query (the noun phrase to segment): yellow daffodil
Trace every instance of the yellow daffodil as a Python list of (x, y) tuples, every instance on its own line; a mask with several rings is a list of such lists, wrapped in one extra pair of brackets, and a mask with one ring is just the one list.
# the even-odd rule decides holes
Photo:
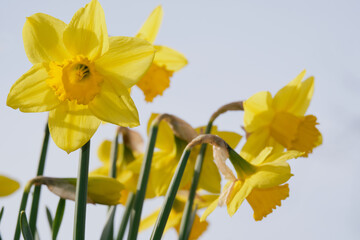
[[(121, 192), (124, 187), (120, 182), (113, 178), (102, 176), (89, 176), (88, 181), (87, 203), (110, 205), (118, 205), (121, 201)], [(71, 200), (75, 201), (77, 178), (54, 178), (44, 177), (40, 176), (33, 179), (32, 183), (36, 185), (46, 185), (50, 191), (62, 198)]]
[[(179, 234), (181, 221), (186, 201), (187, 201), (187, 196), (182, 196), (178, 194), (175, 200), (173, 205), (166, 225), (164, 230), (165, 232), (173, 227)], [(190, 235), (188, 239), (193, 240), (198, 239), (206, 230), (209, 224), (205, 221), (200, 222), (200, 218), (197, 214), (195, 217)], [(140, 226), (140, 232), (147, 229), (154, 225), (158, 216), (160, 209), (158, 209), (148, 216), (141, 221)], [(205, 195), (201, 196), (197, 195), (195, 199), (195, 203), (199, 209), (209, 206), (209, 204), (217, 197), (214, 195)]]
[[(166, 46), (162, 46), (154, 45), (156, 51), (153, 63), (148, 71), (136, 85), (144, 92), (146, 102), (152, 102), (155, 97), (159, 95), (162, 95), (164, 90), (170, 86), (170, 77), (172, 77), (173, 73), (180, 70), (182, 68), (187, 64), (186, 58), (180, 53)], [(139, 31), (136, 36), (138, 38), (144, 39), (153, 44), (155, 40), (161, 24), (163, 15), (163, 11), (161, 6), (159, 6), (153, 10), (153, 11)]]
[(16, 191), (20, 186), (20, 184), (16, 181), (5, 176), (1, 175), (0, 176), (0, 197), (2, 197), (10, 195)]
[(42, 112), (49, 111), (49, 129), (54, 142), (62, 149), (69, 153), (83, 146), (93, 135), (102, 121), (108, 122), (119, 125), (132, 127), (139, 125), (138, 113), (128, 91), (142, 76), (151, 65), (154, 54), (154, 48), (147, 42), (139, 38), (123, 37), (109, 37), (107, 31), (103, 9), (97, 0), (93, 0), (83, 8), (79, 9), (70, 22), (66, 24), (58, 19), (42, 13), (38, 13), (28, 17), (23, 29), (23, 36), (25, 51), (33, 67), (16, 81), (12, 87), (7, 99), (7, 105), (15, 109), (19, 108), (23, 112)]
[[(133, 151), (122, 144), (118, 144), (118, 157), (116, 165), (117, 169), (117, 174), (116, 179), (124, 185), (124, 187), (121, 192), (121, 196), (120, 203), (125, 205), (129, 192), (136, 192), (137, 182), (139, 174), (134, 172), (127, 169), (127, 165), (134, 161), (135, 159), (139, 158), (143, 158), (143, 154), (135, 151)], [(103, 141), (98, 150), (98, 156), (103, 165), (93, 171), (88, 175), (93, 176), (109, 176), (110, 165), (111, 141), (107, 140)]]
[(316, 117), (312, 115), (305, 115), (307, 109), (310, 103), (314, 89), (314, 78), (310, 77), (304, 81), (302, 81), (305, 75), (305, 70), (298, 75), (298, 76), (279, 91), (273, 98), (269, 92), (260, 92), (247, 99), (244, 103), (244, 127), (249, 136), (241, 154), (245, 159), (252, 158), (258, 154), (267, 146), (271, 146), (281, 151), (284, 147), (290, 150), (298, 150), (307, 154), (312, 152), (313, 148), (321, 144), (322, 139), (319, 131), (316, 127), (317, 123)]
[[(155, 146), (157, 150), (154, 154), (152, 162), (152, 166), (150, 174), (150, 178), (148, 186), (155, 192), (156, 196), (160, 196), (165, 195), (183, 152), (188, 143), (187, 141), (176, 136), (168, 123), (162, 120), (158, 129), (157, 138)], [(221, 178), (218, 170), (213, 160), (211, 147), (209, 148), (205, 155), (202, 172), (199, 183), (199, 188), (201, 188), (212, 193), (219, 193), (221, 189)], [(180, 186), (180, 190), (190, 185), (192, 180), (196, 159), (200, 149), (200, 145), (193, 148), (184, 172)], [(224, 132), (218, 131), (215, 125), (212, 130), (212, 133), (218, 135), (223, 138), (229, 143), (229, 145), (235, 148), (242, 136), (232, 132)], [(134, 171), (138, 171), (139, 173), (142, 159), (133, 162), (129, 167)], [(152, 114), (148, 123), (148, 128), (149, 130), (152, 120), (159, 114)], [(197, 129), (198, 133), (201, 132), (201, 128)]]
[(281, 205), (281, 201), (287, 198), (289, 194), (289, 189), (287, 184), (281, 185), (287, 182), (292, 175), (290, 171), (290, 166), (286, 161), (304, 154), (294, 150), (283, 153), (283, 152), (271, 154), (273, 150), (271, 147), (267, 147), (255, 158), (250, 163), (241, 158), (233, 159), (232, 161), (237, 174), (237, 178), (225, 164), (225, 161), (228, 156), (223, 158), (222, 169), (222, 173), (228, 181), (224, 187), (220, 195), (205, 211), (200, 220), (205, 220), (208, 215), (218, 206), (227, 205), (227, 209), (230, 216), (234, 215), (244, 200), (247, 199), (254, 211), (254, 216), (255, 220), (260, 220), (267, 215), (272, 212), (272, 210)]

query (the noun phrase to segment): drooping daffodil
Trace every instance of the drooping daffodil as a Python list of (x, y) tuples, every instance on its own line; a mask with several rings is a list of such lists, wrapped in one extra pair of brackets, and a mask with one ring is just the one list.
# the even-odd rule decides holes
[(7, 100), (7, 105), (23, 112), (44, 112), (49, 111), (49, 129), (52, 137), (57, 146), (69, 153), (83, 146), (93, 135), (102, 121), (109, 122), (117, 125), (133, 127), (139, 125), (139, 119), (137, 109), (128, 91), (143, 75), (151, 65), (154, 55), (154, 48), (146, 41), (140, 38), (122, 37), (108, 37), (103, 8), (97, 0), (92, 0), (90, 3), (76, 12), (69, 24), (51, 16), (41, 13), (35, 14), (27, 18), (23, 30), (23, 38), (25, 51), (33, 67), (16, 81), (9, 93)]
[(252, 96), (244, 102), (244, 127), (249, 136), (242, 150), (241, 154), (245, 159), (254, 157), (262, 151), (266, 146), (270, 146), (280, 151), (285, 148), (289, 150), (297, 150), (305, 153), (305, 155), (312, 152), (313, 148), (321, 144), (322, 140), (321, 134), (317, 128), (317, 118), (313, 115), (305, 115), (307, 109), (310, 103), (314, 89), (314, 78), (310, 77), (304, 81), (302, 81), (305, 75), (305, 71), (302, 71), (298, 76), (284, 87), (273, 97), (268, 91), (259, 92)]
[[(254, 219), (259, 220), (271, 213), (276, 207), (281, 205), (281, 201), (287, 198), (289, 194), (289, 189), (286, 183), (292, 176), (289, 165), (286, 161), (293, 158), (297, 158), (305, 153), (292, 150), (285, 152), (278, 152), (271, 154), (274, 148), (267, 147), (256, 157), (252, 159), (251, 163), (247, 161), (234, 152), (225, 153), (221, 159), (217, 159), (219, 169), (228, 181), (224, 187), (220, 195), (205, 211), (200, 220), (205, 220), (208, 215), (218, 206), (226, 205), (229, 216), (233, 216), (245, 199), (246, 199), (254, 210)], [(229, 157), (236, 171), (236, 176), (233, 174), (231, 169), (226, 166), (225, 160)]]
[[(137, 84), (137, 85), (143, 92), (145, 96), (145, 100), (148, 102), (152, 102), (155, 97), (163, 94), (164, 90), (170, 86), (170, 79), (174, 72), (178, 71), (186, 65), (187, 65), (187, 60), (184, 55), (175, 50), (165, 46), (154, 45), (156, 50), (154, 59), (153, 63), (148, 71), (141, 79)], [(146, 40), (152, 44), (154, 44), (157, 35), (162, 21), (163, 13), (162, 6), (157, 6), (159, 7), (155, 8), (141, 28), (135, 37)]]
[[(163, 120), (159, 125), (157, 135), (157, 139), (155, 144), (156, 150), (153, 157), (148, 186), (155, 192), (156, 196), (160, 196), (165, 195), (185, 147), (192, 138), (197, 136), (204, 129), (202, 128), (197, 129), (197, 131), (188, 125), (192, 133), (191, 137), (187, 140), (178, 136), (174, 132), (169, 123)], [(221, 189), (221, 177), (217, 168), (213, 160), (212, 149), (209, 148), (206, 153), (203, 164), (203, 168), (199, 182), (199, 188), (212, 193), (219, 193)], [(195, 146), (192, 150), (183, 175), (180, 186), (180, 189), (190, 186), (193, 176), (196, 159), (200, 149), (200, 146)], [(241, 139), (240, 135), (232, 132), (218, 131), (215, 125), (212, 129), (212, 133), (221, 137), (230, 144), (234, 149)], [(140, 159), (130, 164), (129, 168), (139, 173), (142, 159)], [(148, 123), (148, 131), (152, 122), (159, 114), (152, 114)]]

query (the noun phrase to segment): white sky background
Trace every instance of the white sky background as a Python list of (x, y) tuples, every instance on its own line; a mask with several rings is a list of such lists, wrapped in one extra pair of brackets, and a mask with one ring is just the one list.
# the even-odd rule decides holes
[[(255, 222), (248, 204), (244, 203), (231, 219), (224, 208), (219, 208), (207, 218), (211, 225), (201, 239), (358, 239), (360, 235), (359, 219), (360, 185), (358, 152), (360, 133), (360, 93), (360, 67), (359, 1), (312, 0), (294, 1), (148, 1), (104, 1), (100, 2), (104, 8), (109, 35), (134, 36), (151, 11), (161, 3), (164, 9), (164, 19), (156, 43), (174, 48), (183, 53), (189, 59), (189, 65), (173, 76), (171, 86), (162, 97), (156, 98), (152, 104), (145, 103), (142, 93), (137, 89), (133, 91), (133, 97), (139, 111), (142, 125), (136, 129), (145, 136), (146, 123), (151, 112), (170, 113), (177, 115), (195, 126), (205, 125), (212, 112), (222, 105), (234, 101), (246, 99), (258, 91), (268, 90), (274, 94), (303, 70), (307, 69), (307, 76), (315, 75), (315, 92), (308, 113), (317, 115), (324, 142), (308, 159), (298, 159), (290, 162), (294, 176), (290, 181), (290, 197), (277, 209), (261, 222)], [(0, 10), (0, 77), (1, 81), (0, 94), (0, 173), (10, 176), (20, 181), (23, 187), (27, 181), (35, 175), (42, 142), (44, 125), (47, 119), (47, 113), (25, 114), (6, 106), (6, 98), (12, 84), (31, 67), (24, 51), (21, 32), (26, 17), (38, 12), (47, 13), (68, 23), (75, 12), (88, 1), (36, 1), (4, 1)], [(45, 171), (46, 176), (73, 177), (77, 176), (78, 151), (68, 155), (51, 141)], [(5, 213), (0, 225), (1, 236), (5, 239), (12, 239), (22, 190), (13, 195), (0, 200), (0, 206), (5, 205)], [(99, 239), (106, 215), (106, 206), (88, 206), (86, 239)], [(41, 239), (50, 239), (50, 233), (46, 218), (44, 205), (49, 205), (54, 215), (58, 199), (43, 187), (38, 223)], [(108, 124), (100, 127), (94, 136), (92, 141), (90, 169), (100, 166), (96, 151), (102, 140), (113, 138), (115, 126)], [(242, 113), (230, 113), (220, 117), (215, 123), (222, 130), (230, 130), (241, 133)], [(74, 202), (67, 201), (65, 216), (58, 239), (72, 239)], [(158, 200), (145, 203), (145, 214), (153, 211), (162, 202)], [(168, 232), (164, 239), (177, 239), (174, 230)], [(139, 235), (139, 239), (148, 239), (151, 231)]]

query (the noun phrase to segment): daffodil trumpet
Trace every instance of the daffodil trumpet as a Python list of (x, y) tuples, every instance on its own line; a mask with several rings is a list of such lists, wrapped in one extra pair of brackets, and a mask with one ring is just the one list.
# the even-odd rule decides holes
[(178, 190), (183, 174), (191, 152), (192, 148), (200, 144), (207, 143), (220, 148), (226, 148), (227, 144), (221, 138), (214, 135), (208, 134), (204, 134), (196, 137), (186, 146), (171, 182), (167, 192), (165, 196), (164, 202), (161, 209), (153, 229), (153, 231), (150, 240), (161, 239), (171, 210)]
[[(34, 189), (33, 196), (30, 213), (29, 220), (29, 225), (31, 232), (35, 233), (36, 227), (36, 223), (37, 219), (39, 202), (41, 190), (41, 186), (35, 186)], [(49, 134), (50, 136), (48, 125), (48, 123), (46, 123), (45, 131), (44, 136), (40, 157), (38, 165), (37, 176), (39, 176), (43, 175), (44, 171), (47, 152), (49, 140)]]

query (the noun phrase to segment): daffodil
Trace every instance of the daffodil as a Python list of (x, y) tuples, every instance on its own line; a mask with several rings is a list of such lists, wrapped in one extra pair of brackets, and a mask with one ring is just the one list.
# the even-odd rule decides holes
[(16, 181), (5, 176), (1, 175), (0, 176), (0, 197), (2, 197), (10, 195), (16, 191), (20, 186), (20, 184)]
[[(118, 157), (116, 162), (116, 166), (117, 170), (116, 179), (123, 184), (124, 188), (121, 191), (121, 196), (120, 203), (125, 204), (129, 193), (136, 191), (137, 182), (139, 174), (132, 171), (127, 168), (128, 164), (129, 164), (139, 158), (143, 158), (143, 153), (129, 148), (123, 144), (118, 144)], [(109, 176), (110, 166), (111, 145), (112, 145), (111, 141), (106, 140), (101, 143), (98, 149), (98, 157), (102, 163), (102, 166), (96, 169), (89, 174), (91, 176)]]
[(314, 89), (314, 78), (310, 77), (304, 81), (302, 81), (305, 75), (305, 71), (303, 71), (293, 80), (284, 87), (273, 97), (270, 93), (265, 91), (257, 93), (244, 102), (244, 127), (249, 136), (245, 144), (241, 154), (245, 159), (256, 156), (265, 146), (271, 146), (281, 151), (284, 147), (290, 150), (298, 150), (307, 154), (312, 152), (313, 148), (321, 144), (322, 138), (320, 133), (316, 126), (318, 124), (316, 116), (310, 115), (305, 115), (307, 109), (310, 103)]
[[(88, 180), (87, 201), (88, 203), (110, 205), (118, 205), (121, 201), (121, 192), (124, 187), (120, 182), (113, 178), (102, 176), (89, 176)], [(47, 186), (50, 191), (62, 198), (71, 200), (75, 201), (75, 197), (76, 189), (77, 179), (73, 178), (56, 178), (44, 177), (40, 176), (35, 178), (31, 180), (32, 184), (39, 185), (43, 184)]]
[(90, 3), (76, 12), (68, 25), (58, 19), (42, 13), (38, 13), (28, 17), (23, 29), (23, 36), (25, 51), (33, 67), (16, 81), (12, 87), (7, 99), (7, 105), (23, 112), (42, 112), (49, 111), (49, 129), (54, 142), (62, 149), (69, 153), (83, 146), (93, 135), (102, 121), (108, 122), (122, 126), (135, 126), (139, 125), (138, 113), (128, 91), (142, 76), (151, 65), (154, 54), (154, 48), (147, 42), (139, 38), (123, 37), (109, 37), (107, 31), (103, 9), (97, 0), (92, 0)]
[(255, 220), (260, 220), (267, 215), (272, 212), (272, 210), (281, 205), (281, 201), (287, 198), (289, 194), (289, 189), (286, 183), (292, 175), (287, 160), (301, 156), (304, 153), (293, 150), (284, 152), (270, 154), (274, 150), (270, 147), (267, 147), (255, 158), (250, 163), (240, 157), (234, 159), (230, 155), (230, 159), (236, 171), (237, 175), (236, 177), (229, 168), (225, 165), (225, 161), (228, 155), (222, 159), (220, 164), (222, 168), (222, 172), (228, 181), (224, 187), (220, 195), (205, 211), (200, 220), (205, 220), (208, 215), (218, 206), (227, 205), (227, 211), (230, 216), (234, 215), (244, 200), (246, 199), (254, 210), (254, 216)]
[[(153, 63), (148, 71), (136, 85), (144, 92), (146, 102), (152, 102), (155, 97), (163, 94), (164, 90), (170, 86), (170, 77), (172, 77), (173, 73), (180, 70), (182, 68), (187, 64), (187, 59), (180, 53), (175, 50), (165, 46), (154, 45), (156, 51)], [(159, 6), (153, 10), (153, 11), (141, 28), (135, 37), (146, 40), (152, 44), (154, 43), (162, 21), (163, 13), (162, 7)]]
[[(189, 143), (184, 139), (182, 139), (175, 135), (173, 130), (167, 122), (161, 121), (158, 129), (157, 138), (155, 146), (157, 150), (154, 154), (152, 164), (148, 186), (153, 190), (156, 196), (160, 196), (165, 195), (185, 147)], [(199, 187), (212, 193), (219, 193), (221, 189), (221, 177), (212, 157), (212, 150), (210, 149), (206, 152), (203, 167), (203, 171), (202, 171), (199, 183)], [(180, 188), (181, 189), (188, 187), (191, 183), (193, 175), (196, 159), (200, 149), (200, 146), (193, 148), (184, 172), (181, 183)], [(231, 146), (235, 148), (241, 139), (241, 135), (231, 132), (223, 132), (217, 130), (216, 125), (212, 129), (212, 133), (218, 135), (226, 140), (229, 144)], [(134, 171), (139, 172), (142, 159), (139, 159), (128, 166)], [(159, 114), (152, 114), (148, 123), (148, 128), (149, 130), (152, 120)], [(199, 127), (197, 130), (193, 129), (194, 137), (204, 129)]]
[[(179, 235), (181, 221), (187, 199), (187, 196), (180, 193), (176, 197), (173, 205), (167, 222), (164, 230), (165, 232), (173, 227)], [(200, 222), (200, 216), (196, 215), (193, 223), (189, 238), (187, 239), (193, 240), (198, 239), (206, 230), (208, 226), (208, 222), (204, 221)], [(159, 214), (160, 208), (148, 216), (141, 221), (140, 226), (140, 232), (147, 229), (154, 225)], [(215, 195), (197, 195), (195, 199), (195, 203), (198, 209), (204, 208), (208, 206), (216, 197)]]

